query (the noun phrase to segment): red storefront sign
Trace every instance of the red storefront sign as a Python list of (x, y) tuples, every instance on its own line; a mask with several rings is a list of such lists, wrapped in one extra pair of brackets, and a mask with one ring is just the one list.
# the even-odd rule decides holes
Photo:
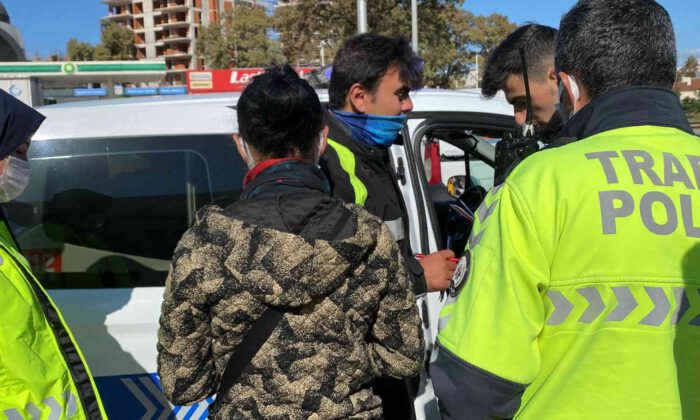
[[(191, 70), (187, 72), (187, 82), (189, 92), (193, 94), (202, 93), (229, 92), (241, 92), (253, 77), (264, 72), (265, 68), (240, 68), (238, 69), (208, 70)], [(296, 69), (301, 77), (306, 77), (313, 71), (317, 69), (316, 67), (300, 67)]]

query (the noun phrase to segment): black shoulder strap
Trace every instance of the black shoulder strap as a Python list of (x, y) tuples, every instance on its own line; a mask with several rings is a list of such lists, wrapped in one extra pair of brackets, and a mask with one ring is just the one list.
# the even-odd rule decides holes
[(230, 357), (220, 381), (217, 397), (223, 398), (239, 378), (243, 371), (250, 363), (260, 349), (265, 343), (282, 319), (285, 312), (273, 307), (268, 307), (263, 313), (253, 326), (249, 332)]

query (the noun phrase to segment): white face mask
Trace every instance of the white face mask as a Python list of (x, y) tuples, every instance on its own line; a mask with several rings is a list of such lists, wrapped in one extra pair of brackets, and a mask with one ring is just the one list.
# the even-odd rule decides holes
[(30, 171), (30, 167), (29, 162), (10, 155), (6, 160), (6, 161), (3, 173), (0, 176), (0, 202), (9, 202), (18, 197), (22, 193), (29, 183)]
[(247, 157), (247, 161), (246, 163), (249, 169), (251, 169), (255, 167), (256, 163), (252, 154), (245, 140), (241, 139), (242, 144)]
[(324, 141), (324, 133), (322, 130), (319, 134), (319, 139), (318, 146), (315, 152), (315, 158), (314, 163), (317, 165), (320, 159), (321, 149), (323, 145)]
[[(257, 164), (254, 159), (249, 147), (245, 140), (241, 139), (242, 144), (245, 152), (248, 158), (246, 163), (251, 170)], [(324, 142), (324, 134), (322, 130), (319, 134), (319, 141), (316, 149), (314, 155), (314, 164), (318, 164), (320, 158), (320, 154), (321, 148)]]
[(573, 77), (569, 75), (567, 75), (571, 88), (572, 92), (574, 96), (573, 100), (574, 104), (574, 109), (570, 110), (568, 108), (565, 100), (565, 96), (567, 92), (563, 83), (560, 81), (558, 86), (559, 90), (559, 102), (556, 106), (561, 116), (564, 123), (568, 122), (568, 121), (575, 113), (575, 105), (580, 98), (580, 91), (577, 83)]

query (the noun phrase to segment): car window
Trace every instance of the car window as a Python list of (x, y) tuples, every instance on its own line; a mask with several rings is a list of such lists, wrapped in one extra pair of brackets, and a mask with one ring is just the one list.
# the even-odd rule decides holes
[(203, 135), (142, 138), (64, 139), (33, 142), (30, 151), (31, 179), (26, 191), (9, 207), (8, 218), (22, 250), (40, 281), (48, 288), (91, 288), (163, 286), (175, 246), (202, 206), (213, 203), (225, 207), (239, 198), (246, 167), (236, 152), (230, 137), (226, 135)]
[[(496, 125), (468, 126), (454, 122), (440, 121), (426, 127), (421, 136), (414, 137), (416, 155), (421, 157), (419, 165), (424, 176), (427, 198), (432, 205), (428, 209), (431, 216), (436, 243), (440, 249), (450, 248), (458, 255), (463, 252), (474, 220), (474, 214), (489, 189), (493, 187), (494, 179), (494, 170), (492, 164), (484, 154), (485, 149), (492, 149), (507, 127)], [(468, 138), (479, 141), (476, 145)]]

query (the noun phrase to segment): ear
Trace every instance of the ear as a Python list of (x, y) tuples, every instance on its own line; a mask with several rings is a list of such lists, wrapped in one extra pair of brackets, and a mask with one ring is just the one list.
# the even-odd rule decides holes
[(571, 85), (568, 73), (562, 71), (558, 73), (562, 85), (565, 92), (560, 93), (560, 101), (565, 108), (573, 112), (577, 109), (576, 108), (577, 102)]
[(346, 106), (344, 111), (350, 112), (365, 113), (367, 108), (367, 104), (371, 99), (368, 91), (363, 85), (359, 83), (354, 83), (350, 88), (346, 97)]
[(319, 154), (318, 152), (319, 157), (323, 155), (324, 154), (327, 147), (327, 141), (329, 132), (329, 128), (328, 126), (324, 126), (321, 137), (319, 145)]
[(233, 134), (233, 139), (237, 150), (244, 162), (249, 162), (248, 150), (249, 149), (245, 147), (243, 143), (243, 139), (237, 134)]

